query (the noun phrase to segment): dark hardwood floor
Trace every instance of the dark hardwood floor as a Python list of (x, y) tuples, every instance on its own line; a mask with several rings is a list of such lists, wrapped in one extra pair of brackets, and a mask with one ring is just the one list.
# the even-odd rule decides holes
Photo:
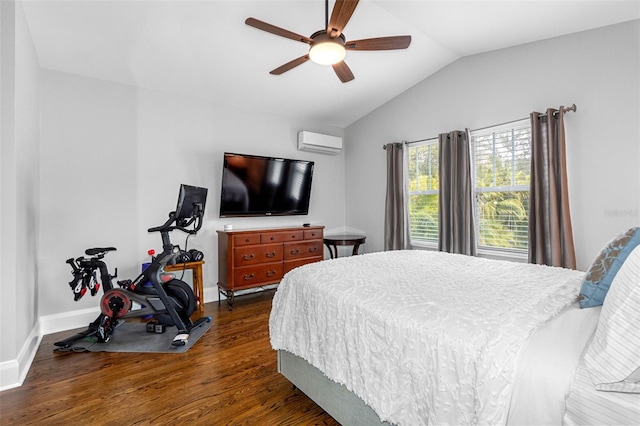
[(108, 425), (178, 424), (235, 425), (338, 425), (333, 419), (277, 372), (276, 355), (269, 343), (268, 322), (273, 291), (239, 297), (235, 301), (233, 311), (229, 311), (224, 301), (218, 309), (217, 302), (205, 304), (205, 314), (213, 317), (213, 327), (185, 354), (97, 353), (53, 353), (53, 342), (72, 335), (73, 330), (44, 336), (25, 382), (21, 387), (0, 392), (0, 425), (53, 424)]

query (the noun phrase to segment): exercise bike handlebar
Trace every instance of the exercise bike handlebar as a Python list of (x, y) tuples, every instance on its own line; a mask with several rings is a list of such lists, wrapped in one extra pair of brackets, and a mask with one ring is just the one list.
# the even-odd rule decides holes
[(73, 271), (73, 273), (79, 272), (80, 270), (80, 269), (77, 264), (75, 259), (73, 258), (71, 258), (66, 260), (66, 264), (67, 262), (71, 267)]
[[(169, 212), (169, 219), (163, 224), (159, 226), (150, 228), (149, 227), (148, 232), (169, 232), (176, 229), (189, 234), (195, 234), (201, 229), (202, 225), (203, 212), (199, 211), (197, 215), (193, 217), (187, 219), (183, 218), (176, 218), (176, 211)], [(194, 229), (187, 229), (187, 227), (194, 223), (195, 222)]]

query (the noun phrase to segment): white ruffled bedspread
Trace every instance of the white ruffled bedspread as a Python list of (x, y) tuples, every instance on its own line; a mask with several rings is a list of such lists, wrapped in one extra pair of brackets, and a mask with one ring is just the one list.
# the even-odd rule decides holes
[(575, 301), (584, 273), (566, 269), (418, 250), (373, 253), (310, 264), (294, 269), (284, 277), (274, 297), (270, 320), (270, 336), (273, 349), (287, 351), (304, 359), (356, 394), (376, 412), (382, 420), (400, 425), (471, 424), (505, 424), (509, 403), (516, 359), (521, 348), (533, 331)]

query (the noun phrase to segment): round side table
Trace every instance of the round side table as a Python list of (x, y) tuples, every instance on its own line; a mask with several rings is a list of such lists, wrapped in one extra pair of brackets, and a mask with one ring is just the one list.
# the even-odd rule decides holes
[(324, 243), (328, 248), (330, 253), (331, 259), (337, 258), (338, 256), (337, 246), (353, 246), (352, 255), (357, 255), (360, 245), (365, 243), (366, 236), (361, 235), (347, 234), (341, 234), (337, 235), (328, 235), (324, 236)]

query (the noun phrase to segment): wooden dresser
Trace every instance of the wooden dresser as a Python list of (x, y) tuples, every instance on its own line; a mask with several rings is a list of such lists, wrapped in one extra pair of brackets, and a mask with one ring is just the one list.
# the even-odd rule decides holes
[(279, 283), (285, 274), (294, 268), (306, 264), (323, 260), (324, 256), (323, 241), (323, 226), (245, 230), (218, 231), (218, 289), (220, 302), (220, 294), (224, 294), (227, 298), (229, 309), (232, 309), (235, 292), (251, 288), (272, 284)]

